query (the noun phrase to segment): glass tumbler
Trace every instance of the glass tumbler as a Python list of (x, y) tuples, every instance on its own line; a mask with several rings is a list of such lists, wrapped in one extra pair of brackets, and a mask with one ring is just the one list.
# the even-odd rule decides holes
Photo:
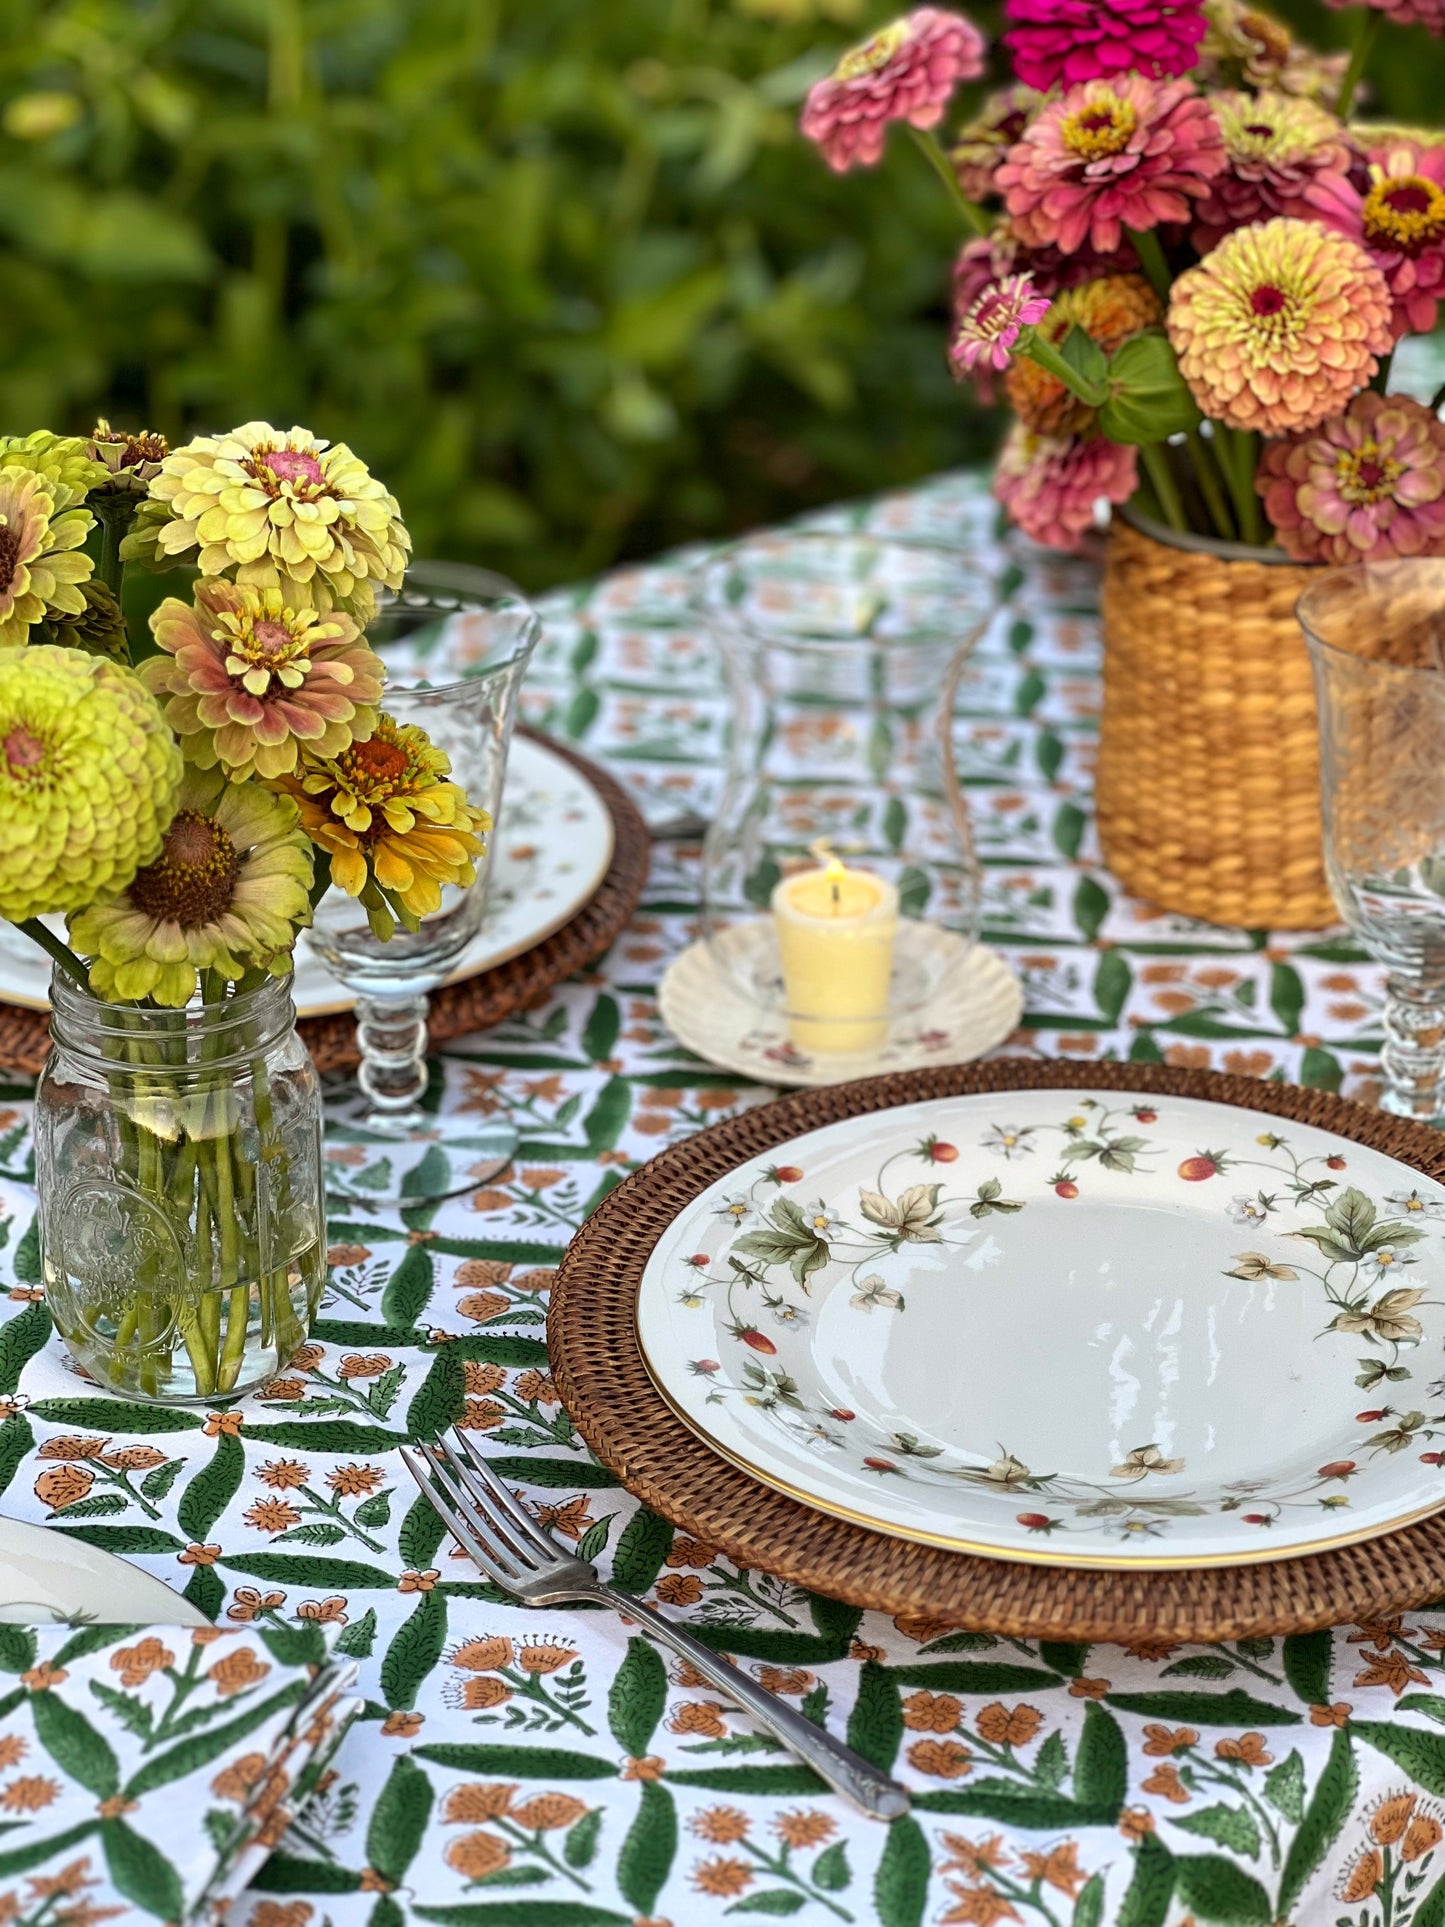
[(1326, 869), (1340, 912), (1361, 942), (1388, 970), (1383, 1021), (1383, 1108), (1397, 1115), (1436, 1123), (1445, 1118), (1445, 560), (1403, 559), (1333, 570), (1303, 592), (1296, 607), (1312, 658), (1319, 704)]
[(714, 962), (756, 1007), (786, 1020), (791, 1049), (811, 1059), (867, 1060), (901, 1019), (927, 1025), (929, 1004), (960, 965), (980, 921), (980, 879), (964, 796), (955, 769), (952, 723), (955, 694), (966, 659), (995, 606), (995, 584), (963, 551), (940, 544), (852, 531), (766, 535), (741, 541), (704, 566), (696, 581), (696, 607), (723, 651), (732, 703), (728, 780), (704, 846), (703, 929)]
[[(374, 938), (360, 904), (335, 888), (317, 907), (309, 942), (323, 964), (354, 995), (361, 1058), (354, 1095), (328, 1110), (327, 1188), (332, 1195), (356, 1201), (420, 1203), (457, 1194), (506, 1162), (515, 1148), (515, 1133), (501, 1124), (444, 1133), (427, 1103), (428, 994), (448, 979), (483, 922), (496, 827), (470, 886), (445, 888), (439, 910), (423, 918), (416, 934), (398, 928), (386, 943)], [(451, 760), (451, 777), (497, 822), (521, 682), (542, 628), (534, 611), (515, 587), (484, 570), (423, 562), (410, 569), (404, 589), (384, 601), (367, 634), (388, 669), (383, 710), (402, 725), (418, 725)]]

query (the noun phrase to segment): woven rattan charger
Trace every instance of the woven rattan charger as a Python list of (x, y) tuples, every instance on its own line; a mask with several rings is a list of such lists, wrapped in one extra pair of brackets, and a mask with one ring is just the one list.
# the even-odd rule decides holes
[(1043, 1088), (1083, 1088), (1200, 1098), (1277, 1114), (1371, 1146), (1435, 1179), (1445, 1179), (1445, 1136), (1319, 1091), (1206, 1072), (1007, 1059), (991, 1063), (901, 1074), (795, 1094), (719, 1124), (662, 1153), (610, 1194), (570, 1245), (551, 1296), (547, 1333), (554, 1377), (574, 1424), (600, 1459), (650, 1508), (739, 1563), (866, 1608), (944, 1618), (960, 1628), (1023, 1637), (1130, 1643), (1144, 1637), (1207, 1642), (1296, 1633), (1410, 1610), (1445, 1594), (1445, 1512), (1380, 1538), (1318, 1554), (1196, 1570), (1077, 1569), (987, 1559), (906, 1541), (828, 1516), (763, 1485), (711, 1450), (676, 1417), (650, 1377), (638, 1340), (635, 1311), (640, 1277), (655, 1243), (686, 1203), (728, 1172), (796, 1136), (840, 1119), (943, 1096)]
[[(566, 923), (539, 944), (502, 963), (431, 993), (427, 1027), (432, 1046), (461, 1035), (484, 1030), (542, 1001), (556, 984), (589, 965), (604, 953), (632, 920), (649, 871), (650, 843), (645, 821), (619, 784), (598, 765), (570, 747), (534, 731), (524, 730), (572, 766), (597, 791), (613, 820), (614, 846), (611, 862), (595, 893)], [(46, 1012), (0, 1004), (0, 1065), (32, 1076), (40, 1073), (50, 1044)], [(302, 1019), (297, 1027), (319, 1071), (332, 1072), (353, 1068), (360, 1060), (353, 1015), (344, 1012)]]

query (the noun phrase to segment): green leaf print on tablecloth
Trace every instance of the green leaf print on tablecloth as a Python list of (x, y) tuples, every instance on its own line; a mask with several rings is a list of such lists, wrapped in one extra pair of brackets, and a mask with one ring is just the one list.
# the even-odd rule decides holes
[[(1395, 1927), (1445, 1927), (1445, 1722), (1445, 1611), (1374, 1627), (1201, 1648), (1009, 1641), (921, 1615), (893, 1620), (777, 1585), (638, 1505), (568, 1426), (548, 1371), (543, 1325), (552, 1270), (581, 1217), (647, 1157), (763, 1094), (677, 1049), (657, 1017), (660, 972), (696, 934), (698, 860), (692, 847), (660, 842), (638, 921), (593, 968), (485, 1036), (456, 1039), (435, 1057), (440, 1127), (454, 1138), (507, 1119), (522, 1135), (514, 1165), (437, 1209), (347, 1206), (329, 1226), (329, 1280), (312, 1338), (321, 1355), (221, 1414), (112, 1399), (69, 1373), (48, 1327), (29, 1192), (0, 1176), (0, 1480), (6, 1512), (139, 1561), (278, 1668), (262, 1634), (319, 1630), (362, 1661), (369, 1716), (333, 1763), (353, 1816), (343, 1830), (283, 1844), (233, 1919), (238, 1927), (610, 1927), (718, 1927), (731, 1918), (908, 1927), (981, 1919), (1000, 1927), (1176, 1927), (1180, 1919), (1383, 1927), (1381, 1897), (1340, 1898), (1389, 1848)], [(1081, 1064), (1127, 1058), (1361, 1090), (1373, 1077), (1380, 975), (1334, 938), (1210, 929), (1133, 905), (1096, 861), (1089, 778), (1098, 704), (1097, 580), (1082, 562), (997, 546), (981, 478), (954, 478), (848, 518), (968, 545), (1014, 599), (979, 645), (955, 717), (955, 748), (985, 844), (984, 929), (1027, 986), (1019, 1048)], [(886, 1829), (856, 1816), (686, 1670), (609, 1612), (516, 1609), (481, 1578), (410, 1485), (397, 1448), (453, 1423), (561, 1540), (898, 1774), (915, 1794), (914, 1812)], [(686, 572), (668, 562), (547, 605), (548, 644), (528, 679), (535, 712), (570, 718), (654, 818), (715, 811), (728, 706), (715, 660), (686, 617)], [(25, 1807), (30, 1780), (63, 1778), (35, 1730), (23, 1629), (0, 1629), (0, 1744), (15, 1729), (30, 1751), (1, 1769), (0, 1902), (45, 1863), (52, 1834), (103, 1874), (109, 1850), (134, 1879), (143, 1815), (97, 1813), (100, 1795), (73, 1781), (84, 1817)], [(275, 1697), (269, 1677), (211, 1721), (142, 1751), (129, 1689), (106, 1667), (108, 1699), (73, 1689), (85, 1657), (48, 1694), (102, 1736), (129, 1779), (201, 1759), (218, 1731), (250, 1750), (245, 1724)], [(98, 1473), (83, 1498), (121, 1509), (54, 1512), (35, 1490), (55, 1438), (151, 1446), (162, 1456), (129, 1474), (134, 1499)], [(1148, 1157), (1122, 1141), (1149, 1131), (1128, 1116), (1060, 1141), (1071, 1182)], [(323, 1502), (361, 1466), (384, 1476), (273, 1533), (258, 1503), (292, 1500), (261, 1469), (293, 1460)], [(775, 1276), (799, 1294), (829, 1233), (771, 1212), (745, 1230), (779, 1240)], [(458, 1789), (511, 1787), (510, 1808), (564, 1824), (540, 1830), (445, 1818)], [(996, 1231), (1029, 1196), (1027, 1156), (959, 1207), (969, 1224)], [(460, 1870), (452, 1844), (480, 1831), (505, 1843), (504, 1886)], [(1377, 1344), (1378, 1381), (1343, 1389), (1351, 1410), (1405, 1405)], [(919, 801), (890, 791), (872, 814), (886, 838), (916, 831)], [(929, 1228), (886, 1180), (880, 1238)], [(199, 1827), (229, 1752), (203, 1765), (190, 1827)], [(515, 1659), (530, 1641), (557, 1667), (531, 1675)], [(1380, 1198), (1360, 1240), (1404, 1215)], [(487, 1672), (469, 1662), (509, 1641), (512, 1662)], [(280, 1536), (330, 1525), (343, 1537), (326, 1546)], [(28, 1146), (6, 1135), (5, 1170), (24, 1170)], [(174, 1779), (143, 1798), (177, 1802), (188, 1782)], [(1330, 1230), (1328, 1194), (1300, 1222)], [(461, 1861), (497, 1865), (500, 1849), (472, 1847)], [(1409, 1218), (1432, 1241), (1445, 1224)], [(108, 1784), (98, 1752), (83, 1771)]]

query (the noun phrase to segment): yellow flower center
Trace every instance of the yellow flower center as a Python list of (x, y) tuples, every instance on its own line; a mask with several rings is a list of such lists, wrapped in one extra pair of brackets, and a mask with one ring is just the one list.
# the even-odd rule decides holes
[(1086, 108), (1063, 119), (1060, 130), (1064, 145), (1084, 161), (1091, 161), (1121, 153), (1127, 146), (1137, 125), (1137, 114), (1132, 104), (1112, 97), (1090, 103)]
[[(1404, 470), (1404, 464), (1385, 453), (1374, 440), (1367, 440), (1356, 450), (1340, 452), (1335, 464), (1336, 485), (1344, 501), (1357, 504), (1371, 504), (1392, 497), (1396, 483)], [(1406, 1209), (1419, 1207), (1411, 1204)]]
[(1401, 177), (1383, 176), (1376, 179), (1364, 201), (1362, 211), (1365, 236), (1370, 242), (1409, 254), (1417, 253), (1445, 234), (1445, 192), (1435, 182), (1421, 175)]
[(240, 865), (236, 849), (224, 828), (211, 818), (191, 809), (179, 811), (167, 832), (161, 855), (154, 864), (138, 872), (129, 889), (132, 902), (145, 914), (189, 928), (207, 925), (230, 909)]
[(842, 81), (857, 79), (884, 68), (893, 58), (909, 38), (909, 27), (905, 19), (893, 23), (861, 45), (851, 50), (843, 56), (836, 67), (834, 77)]

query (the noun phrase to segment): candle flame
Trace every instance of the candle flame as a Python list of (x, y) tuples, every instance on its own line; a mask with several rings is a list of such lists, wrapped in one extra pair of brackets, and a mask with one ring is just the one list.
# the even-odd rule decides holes
[(844, 879), (847, 873), (845, 865), (836, 857), (831, 857), (825, 865), (825, 878), (831, 884), (836, 886)]

